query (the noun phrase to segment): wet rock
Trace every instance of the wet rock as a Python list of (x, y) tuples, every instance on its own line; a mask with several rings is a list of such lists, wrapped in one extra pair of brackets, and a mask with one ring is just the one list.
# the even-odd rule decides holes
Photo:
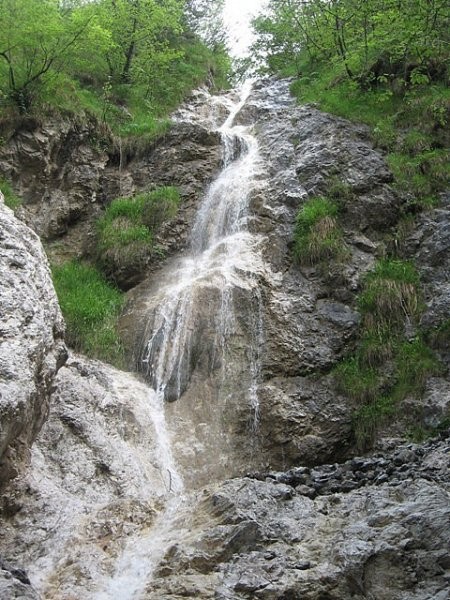
[(39, 239), (29, 228), (15, 218), (11, 210), (6, 207), (0, 198), (0, 300), (1, 310), (0, 353), (0, 484), (17, 475), (28, 461), (30, 446), (37, 435), (48, 414), (50, 394), (57, 371), (65, 361), (66, 351), (63, 340), (64, 324), (53, 287), (48, 263)]
[(191, 563), (185, 573), (183, 560), (192, 550), (206, 547), (217, 556), (221, 556), (221, 534), (230, 522), (234, 524), (257, 520), (259, 524), (257, 547), (249, 548), (244, 540), (241, 547), (233, 546), (234, 554), (219, 565), (202, 572), (202, 583), (206, 598), (242, 600), (246, 599), (303, 598), (314, 600), (320, 596), (332, 599), (372, 597), (383, 600), (427, 600), (431, 598), (444, 598), (448, 588), (446, 550), (450, 541), (448, 525), (450, 514), (448, 502), (449, 471), (432, 469), (438, 457), (446, 454), (448, 468), (448, 440), (431, 440), (422, 446), (408, 445), (382, 457), (362, 457), (344, 464), (325, 465), (308, 472), (294, 469), (278, 475), (279, 480), (290, 480), (294, 477), (308, 475), (323, 482), (343, 469), (368, 476), (377, 468), (384, 469), (399, 459), (413, 461), (415, 465), (401, 481), (388, 477), (394, 486), (368, 482), (353, 490), (348, 479), (336, 490), (311, 500), (303, 495), (303, 486), (296, 487), (294, 496), (288, 499), (275, 493), (276, 487), (285, 485), (271, 479), (262, 480), (236, 479), (224, 483), (215, 491), (204, 490), (196, 510), (195, 543), (188, 540), (178, 544), (176, 560), (172, 573), (163, 579), (158, 577), (148, 589), (148, 599), (179, 598), (169, 590), (175, 590), (175, 582), (194, 577)]
[[(14, 576), (24, 581), (26, 576), (45, 598), (88, 597), (97, 586), (106, 586), (103, 577), (111, 577), (112, 562), (135, 531), (149, 527), (164, 504), (163, 499), (169, 488), (171, 475), (162, 467), (156, 448), (157, 438), (154, 421), (157, 417), (150, 390), (133, 375), (121, 372), (99, 362), (72, 355), (64, 367), (60, 369), (54, 383), (50, 414), (31, 450), (31, 463), (26, 475), (4, 491), (4, 499), (20, 504), (20, 511), (8, 515), (2, 512), (1, 545), (3, 554), (11, 565), (18, 563), (25, 567), (27, 573), (16, 571)], [(38, 598), (29, 591), (21, 588), (24, 598)], [(14, 597), (0, 594), (1, 599)]]

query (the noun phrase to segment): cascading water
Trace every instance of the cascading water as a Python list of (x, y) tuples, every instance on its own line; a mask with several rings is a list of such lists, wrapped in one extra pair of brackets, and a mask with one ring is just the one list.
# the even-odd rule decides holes
[(195, 359), (193, 352), (195, 346), (204, 342), (200, 338), (201, 334), (196, 327), (196, 313), (205, 288), (214, 288), (219, 291), (220, 309), (210, 325), (217, 329), (222, 348), (228, 335), (233, 308), (229, 292), (234, 286), (253, 285), (250, 277), (245, 278), (245, 273), (251, 274), (253, 269), (255, 238), (247, 231), (248, 205), (250, 195), (260, 164), (256, 138), (249, 132), (249, 127), (233, 126), (234, 119), (245, 103), (251, 90), (251, 83), (247, 82), (243, 87), (240, 101), (234, 106), (225, 122), (219, 129), (222, 137), (223, 155), (223, 170), (210, 187), (198, 212), (191, 236), (191, 254), (169, 276), (167, 282), (151, 301), (152, 307), (143, 340), (143, 346), (139, 355), (137, 368), (147, 375), (157, 393), (169, 400), (179, 399), (187, 385)]
[[(187, 447), (176, 453), (177, 440), (170, 441), (169, 425), (165, 415), (172, 405), (167, 402), (177, 400), (183, 404), (197, 365), (202, 360), (207, 363), (207, 373), (219, 373), (217, 393), (202, 413), (196, 429), (205, 432), (214, 455), (197, 440), (192, 445), (198, 445), (194, 462), (201, 453), (208, 464), (207, 473), (214, 472), (215, 462), (225, 465), (219, 476), (231, 475), (226, 465), (231, 463), (229, 433), (221, 430), (226, 427), (224, 415), (230, 394), (230, 383), (234, 378), (246, 403), (248, 437), (254, 437), (258, 427), (259, 409), (257, 390), (260, 366), (263, 329), (262, 316), (262, 300), (258, 285), (258, 278), (264, 267), (258, 250), (259, 239), (248, 230), (249, 202), (253, 191), (257, 190), (263, 170), (256, 141), (250, 126), (234, 125), (235, 120), (251, 92), (251, 83), (247, 81), (242, 88), (239, 101), (230, 105), (228, 98), (221, 104), (229, 109), (229, 115), (218, 130), (221, 134), (223, 154), (223, 168), (203, 199), (192, 230), (190, 255), (164, 274), (164, 283), (147, 300), (148, 321), (144, 327), (137, 365), (152, 385), (151, 397), (153, 418), (159, 451), (156, 457), (166, 485), (166, 504), (150, 530), (131, 540), (116, 563), (114, 575), (106, 585), (107, 591), (96, 595), (96, 600), (111, 598), (130, 600), (140, 598), (170, 543), (182, 536), (182, 527), (177, 519), (183, 511), (187, 494), (203, 482), (201, 478), (183, 471), (176, 463)], [(235, 365), (229, 358), (229, 346), (235, 338), (240, 344), (240, 375), (235, 372)], [(244, 337), (238, 321), (242, 320), (243, 304), (247, 305)], [(213, 113), (217, 115), (217, 99), (209, 98)], [(193, 429), (196, 420), (189, 415)], [(189, 118), (186, 110), (181, 118)]]

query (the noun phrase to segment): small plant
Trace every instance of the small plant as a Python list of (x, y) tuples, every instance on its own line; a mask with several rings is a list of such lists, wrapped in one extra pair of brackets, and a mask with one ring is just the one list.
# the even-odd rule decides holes
[(413, 264), (405, 261), (390, 259), (385, 259), (378, 262), (375, 269), (367, 275), (364, 284), (364, 289), (358, 299), (358, 307), (364, 316), (366, 325), (370, 328), (380, 326), (398, 327), (403, 325), (405, 318), (416, 318), (420, 307), (420, 302), (418, 289), (419, 279), (416, 269)]
[(310, 200), (301, 208), (297, 216), (295, 232), (295, 236), (294, 254), (299, 261), (309, 264), (314, 264), (329, 258), (335, 258), (343, 248), (342, 234), (337, 222), (338, 207), (328, 199), (323, 197), (318, 197)]
[(334, 375), (338, 391), (345, 394), (352, 399), (360, 403), (368, 403), (374, 400), (378, 394), (380, 379), (375, 369), (364, 364), (359, 355), (356, 355), (342, 362), (334, 371)]
[(6, 206), (15, 211), (22, 203), (22, 199), (17, 195), (15, 193), (11, 185), (8, 181), (4, 179), (0, 179), (0, 191), (3, 193)]
[(173, 218), (177, 214), (180, 198), (178, 190), (173, 187), (162, 187), (150, 192), (141, 193), (133, 197), (115, 199), (107, 208), (97, 227), (98, 235), (98, 258), (99, 264), (104, 272), (115, 280), (123, 289), (127, 289), (130, 285), (139, 281), (152, 256), (160, 255), (160, 249), (155, 243), (155, 235), (162, 224)]
[(110, 362), (118, 366), (123, 366), (123, 349), (116, 328), (117, 319), (120, 313), (123, 303), (123, 296), (115, 287), (108, 283), (94, 267), (75, 261), (71, 261), (59, 266), (53, 267), (52, 271), (54, 283), (60, 304), (67, 326), (66, 340), (69, 345), (75, 350), (80, 351), (89, 356)]

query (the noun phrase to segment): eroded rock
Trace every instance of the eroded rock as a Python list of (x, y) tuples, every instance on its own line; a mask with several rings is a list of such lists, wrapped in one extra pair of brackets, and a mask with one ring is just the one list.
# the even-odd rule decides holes
[(66, 349), (63, 341), (64, 324), (52, 283), (48, 262), (37, 235), (15, 218), (13, 212), (5, 206), (1, 197), (0, 202), (0, 316), (1, 320), (0, 345), (0, 485), (19, 473), (28, 460), (30, 446), (39, 432), (48, 414), (50, 393), (58, 370), (66, 359)]

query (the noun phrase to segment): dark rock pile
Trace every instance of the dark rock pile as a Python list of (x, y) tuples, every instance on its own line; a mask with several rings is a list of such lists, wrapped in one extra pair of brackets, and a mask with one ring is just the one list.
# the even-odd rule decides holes
[[(449, 483), (450, 447), (448, 443), (450, 436), (450, 429), (441, 433), (440, 437), (429, 441), (421, 445), (415, 444), (406, 444), (398, 446), (395, 450), (388, 454), (382, 453), (364, 457), (355, 457), (343, 463), (318, 466), (313, 468), (303, 467), (294, 468), (282, 473), (260, 473), (250, 474), (249, 477), (262, 481), (271, 480), (293, 487), (297, 493), (313, 499), (320, 495), (325, 495), (350, 492), (368, 485), (379, 485), (387, 483), (391, 487), (401, 486), (406, 480), (424, 479), (429, 481)], [(438, 450), (442, 453), (442, 460), (429, 463), (429, 454)]]

